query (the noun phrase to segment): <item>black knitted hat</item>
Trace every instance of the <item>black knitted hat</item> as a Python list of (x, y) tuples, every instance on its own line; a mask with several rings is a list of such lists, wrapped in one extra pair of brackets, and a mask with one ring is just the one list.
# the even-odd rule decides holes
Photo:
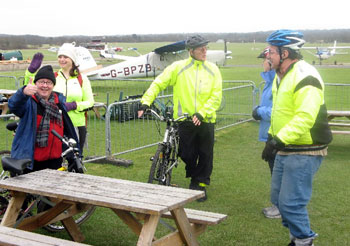
[(40, 68), (40, 69), (35, 76), (34, 82), (35, 84), (37, 80), (45, 78), (46, 79), (48, 79), (52, 81), (55, 86), (56, 82), (56, 79), (54, 74), (53, 69), (51, 65), (47, 65)]

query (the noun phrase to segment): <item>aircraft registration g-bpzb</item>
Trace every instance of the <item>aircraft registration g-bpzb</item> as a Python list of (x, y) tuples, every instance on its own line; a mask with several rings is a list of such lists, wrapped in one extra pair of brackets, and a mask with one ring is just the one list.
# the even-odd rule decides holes
[[(119, 59), (124, 61), (105, 67), (97, 66), (97, 65), (90, 52), (84, 47), (76, 47), (77, 55), (77, 62), (78, 60), (80, 70), (93, 80), (123, 79), (127, 78), (146, 77), (154, 77), (160, 73), (169, 65), (175, 61), (188, 58), (188, 53), (185, 47), (185, 41), (181, 41), (175, 43), (160, 47), (147, 54), (134, 57), (132, 56), (126, 56), (113, 54), (109, 54), (105, 51), (107, 50), (101, 51), (100, 56), (103, 56), (107, 58), (112, 58)], [(219, 66), (223, 66), (226, 59), (231, 58), (231, 51), (227, 51), (225, 43), (225, 50), (207, 50), (207, 60), (217, 64)]]

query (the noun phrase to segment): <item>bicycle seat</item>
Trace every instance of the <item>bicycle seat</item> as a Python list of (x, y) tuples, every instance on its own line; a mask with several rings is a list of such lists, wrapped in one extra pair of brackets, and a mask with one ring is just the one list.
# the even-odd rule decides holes
[(4, 156), (1, 158), (3, 169), (4, 171), (8, 171), (15, 174), (22, 174), (24, 169), (30, 165), (32, 161), (31, 159), (14, 159), (8, 156)]

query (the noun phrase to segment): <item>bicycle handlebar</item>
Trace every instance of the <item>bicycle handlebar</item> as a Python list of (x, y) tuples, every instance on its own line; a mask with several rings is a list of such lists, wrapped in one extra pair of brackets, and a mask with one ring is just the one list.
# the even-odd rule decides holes
[(76, 167), (77, 172), (82, 173), (84, 173), (84, 171), (83, 167), (79, 158), (74, 152), (75, 152), (79, 149), (76, 148), (77, 142), (73, 139), (68, 139), (68, 140), (63, 137), (54, 130), (51, 130), (52, 134), (58, 138), (63, 143), (69, 148), (63, 152), (62, 152), (61, 156), (63, 157), (67, 156), (70, 152), (73, 152), (74, 160)]
[[(146, 112), (151, 112), (151, 114), (152, 114), (161, 121), (166, 121), (166, 118), (160, 115), (155, 111), (152, 109), (147, 109)], [(171, 120), (174, 122), (176, 122), (183, 119), (191, 119), (191, 117), (187, 114), (189, 113), (183, 113), (185, 114), (181, 116), (176, 119)]]

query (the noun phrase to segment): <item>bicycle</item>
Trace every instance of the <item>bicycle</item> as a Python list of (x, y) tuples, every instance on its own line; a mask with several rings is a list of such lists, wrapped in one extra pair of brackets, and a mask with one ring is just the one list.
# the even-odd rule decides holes
[[(185, 119), (190, 119), (189, 114), (185, 114), (176, 119), (171, 118), (172, 114), (170, 111), (166, 113), (166, 117), (160, 116), (157, 112), (152, 109), (147, 109), (146, 113), (150, 112), (154, 116), (160, 121), (166, 122), (166, 128), (163, 137), (163, 141), (158, 144), (157, 150), (155, 154), (151, 159), (152, 162), (148, 180), (148, 183), (152, 183), (157, 180), (158, 184), (169, 186), (171, 181), (171, 177), (173, 168), (178, 166), (179, 161), (178, 158), (179, 138), (178, 131), (178, 124), (180, 120)], [(158, 131), (160, 134), (160, 128), (158, 125)]]
[[(54, 129), (52, 133), (58, 138), (68, 147), (61, 155), (66, 161), (62, 163), (62, 167), (57, 170), (64, 171), (84, 173), (85, 168), (82, 164), (80, 159), (79, 152), (76, 141), (73, 139), (68, 139), (59, 135)], [(15, 227), (25, 218), (27, 217), (46, 210), (54, 206), (55, 204), (45, 197), (37, 195), (28, 195), (26, 198), (19, 217), (16, 222)], [(0, 180), (24, 174), (23, 172), (31, 163), (31, 159), (16, 160), (7, 155), (1, 158), (3, 170), (0, 175)], [(9, 203), (11, 197), (8, 191), (4, 189), (0, 189), (0, 223)], [(86, 221), (91, 216), (96, 207), (92, 206), (86, 210), (73, 216), (76, 224), (80, 225)], [(56, 232), (61, 231), (65, 229), (62, 223), (60, 221), (49, 224), (44, 227), (47, 231)], [(68, 164), (66, 159), (69, 155), (73, 160)]]

